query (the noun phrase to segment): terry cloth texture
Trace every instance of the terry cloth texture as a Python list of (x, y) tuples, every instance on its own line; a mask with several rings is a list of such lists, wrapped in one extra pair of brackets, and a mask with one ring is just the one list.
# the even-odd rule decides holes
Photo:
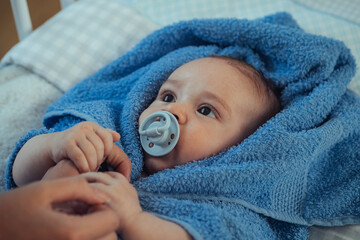
[[(279, 13), (258, 20), (221, 19), (195, 20), (181, 22), (161, 29), (148, 36), (129, 52), (77, 85), (49, 108), (44, 118), (44, 128), (38, 131), (32, 131), (19, 142), (10, 159), (6, 178), (8, 189), (15, 186), (11, 176), (12, 165), (17, 152), (26, 141), (36, 134), (67, 129), (78, 122), (87, 120), (118, 131), (122, 137), (119, 144), (131, 159), (133, 167), (131, 181), (137, 189), (143, 209), (181, 225), (196, 239), (306, 239), (308, 226), (316, 224), (326, 226), (360, 223), (360, 108), (360, 97), (346, 88), (355, 72), (355, 62), (350, 52), (342, 42), (323, 37), (304, 33), (288, 13)], [(265, 77), (273, 80), (275, 87), (280, 90), (283, 110), (241, 143), (211, 157), (171, 169), (164, 170), (148, 177), (139, 179), (143, 164), (143, 156), (137, 132), (139, 115), (154, 99), (160, 86), (175, 69), (189, 61), (213, 55), (225, 55), (246, 61), (262, 71)]]

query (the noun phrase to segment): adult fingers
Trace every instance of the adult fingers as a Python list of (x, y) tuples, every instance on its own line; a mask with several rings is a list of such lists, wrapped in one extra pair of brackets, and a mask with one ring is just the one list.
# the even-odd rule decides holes
[(84, 201), (73, 200), (69, 200), (71, 201), (60, 202), (54, 203), (53, 202), (52, 207), (54, 210), (70, 214), (74, 214), (81, 215), (87, 213), (89, 208), (92, 206), (94, 206), (83, 202)]
[(119, 225), (119, 221), (117, 215), (109, 207), (102, 205), (98, 205), (92, 209), (91, 213), (83, 215), (69, 215), (58, 212), (56, 217), (57, 217), (59, 223), (63, 223), (69, 232), (73, 232), (75, 236), (74, 239), (98, 239), (108, 235), (115, 232)]
[(107, 185), (109, 185), (113, 183), (114, 179), (113, 177), (103, 172), (89, 172), (81, 175), (90, 183), (95, 183), (93, 182), (101, 183)]
[(103, 172), (106, 174), (110, 176), (115, 179), (122, 181), (126, 181), (128, 182), (127, 178), (123, 175), (122, 174), (117, 172), (110, 171), (108, 172)]
[(99, 204), (103, 203), (108, 199), (105, 195), (91, 187), (85, 178), (80, 175), (80, 176), (64, 178), (59, 179), (55, 180), (47, 181), (42, 182), (42, 188), (45, 200), (46, 198), (50, 203), (66, 201), (73, 200), (80, 200), (89, 204)]
[(122, 174), (126, 177), (128, 181), (130, 181), (131, 169), (132, 168), (130, 159), (129, 158), (124, 152), (121, 148), (114, 144), (114, 145), (111, 152), (108, 156), (106, 160), (107, 163), (114, 167), (114, 169), (118, 172)]
[(114, 232), (112, 233), (106, 235), (106, 236), (96, 239), (97, 240), (117, 240), (118, 238), (117, 234)]

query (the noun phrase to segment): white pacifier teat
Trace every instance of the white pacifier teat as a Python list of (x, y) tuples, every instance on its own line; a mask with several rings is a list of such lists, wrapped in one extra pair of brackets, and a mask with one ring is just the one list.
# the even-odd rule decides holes
[(161, 156), (165, 155), (171, 151), (176, 145), (178, 141), (180, 133), (179, 125), (177, 120), (174, 115), (169, 112), (165, 111), (158, 111), (153, 113), (146, 117), (140, 125), (139, 129), (140, 139), (143, 148), (149, 155), (156, 156)]

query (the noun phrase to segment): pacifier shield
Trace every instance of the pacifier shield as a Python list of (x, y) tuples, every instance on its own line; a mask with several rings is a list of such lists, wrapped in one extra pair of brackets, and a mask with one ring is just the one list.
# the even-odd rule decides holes
[(165, 155), (171, 151), (176, 145), (178, 141), (180, 133), (179, 125), (177, 120), (174, 115), (169, 112), (165, 111), (157, 111), (146, 117), (140, 125), (139, 130), (141, 144), (143, 148), (149, 155), (158, 157)]

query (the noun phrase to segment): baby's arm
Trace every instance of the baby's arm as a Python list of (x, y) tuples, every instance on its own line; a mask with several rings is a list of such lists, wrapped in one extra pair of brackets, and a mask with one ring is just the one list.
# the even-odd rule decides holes
[(54, 166), (55, 162), (51, 158), (51, 146), (57, 133), (52, 133), (48, 134), (44, 134), (36, 136), (32, 138), (28, 141), (25, 144), (20, 150), (15, 159), (12, 172), (14, 181), (18, 186), (21, 186), (34, 181), (41, 179), (48, 169)]
[(95, 175), (92, 173), (87, 173), (86, 177), (89, 182), (96, 182), (92, 184), (109, 198), (107, 205), (114, 210), (118, 216), (120, 224), (118, 232), (122, 237), (124, 239), (135, 239), (139, 240), (144, 239), (193, 239), (186, 230), (179, 225), (173, 222), (165, 220), (147, 212), (143, 211), (140, 205), (137, 193), (134, 187), (128, 182), (124, 176), (115, 172), (108, 172), (100, 175)]
[(157, 217), (154, 215), (146, 212), (142, 212), (138, 217), (134, 219), (130, 225), (129, 225), (123, 230), (120, 233), (123, 239), (130, 240), (134, 239), (138, 240), (143, 239), (150, 240), (154, 239), (155, 240), (159, 239), (176, 240), (188, 240), (193, 239), (191, 235), (183, 228), (179, 225), (173, 222)]
[[(73, 127), (61, 132), (39, 135), (29, 140), (22, 148), (19, 152), (15, 160), (13, 168), (13, 177), (16, 184), (20, 186), (33, 181), (40, 180), (48, 170), (60, 161), (66, 159), (71, 160), (80, 172), (85, 172), (97, 170), (106, 157), (112, 154), (114, 146), (118, 148), (113, 142), (120, 140), (120, 135), (112, 130), (105, 129), (98, 125), (90, 122), (82, 122)], [(120, 149), (115, 149), (118, 153)]]

